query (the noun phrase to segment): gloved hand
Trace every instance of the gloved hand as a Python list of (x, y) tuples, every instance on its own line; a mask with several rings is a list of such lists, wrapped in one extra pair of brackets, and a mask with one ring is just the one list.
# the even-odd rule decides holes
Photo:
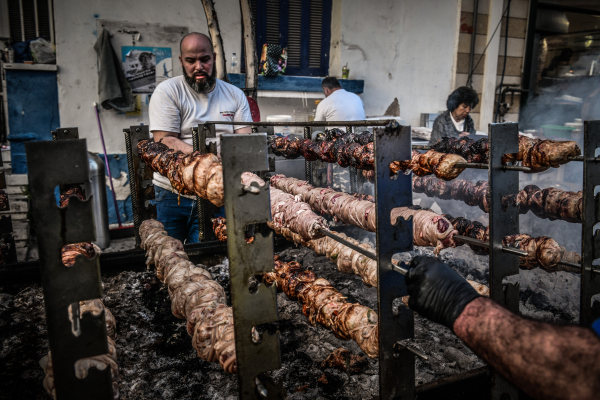
[(411, 267), (405, 278), (408, 287), (409, 299), (409, 307), (424, 317), (433, 321), (444, 325), (452, 330), (455, 321), (469, 303), (480, 296), (477, 292), (466, 280), (444, 263), (432, 257), (418, 256), (411, 261)]

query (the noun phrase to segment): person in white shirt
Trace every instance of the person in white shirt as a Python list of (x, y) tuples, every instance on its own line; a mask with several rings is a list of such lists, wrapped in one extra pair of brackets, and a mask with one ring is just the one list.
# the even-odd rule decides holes
[(334, 77), (325, 77), (322, 82), (322, 88), (326, 98), (318, 104), (315, 116), (315, 121), (347, 121), (366, 120), (363, 103), (359, 96), (355, 94), (342, 89), (338, 79)]
[[(193, 152), (191, 128), (207, 121), (233, 121), (248, 122), (252, 121), (249, 105), (243, 92), (238, 88), (216, 78), (216, 71), (214, 67), (215, 55), (210, 38), (203, 34), (194, 32), (183, 37), (180, 43), (180, 61), (184, 75), (169, 79), (158, 85), (151, 97), (149, 108), (150, 129), (156, 142), (160, 141), (173, 149), (188, 153)], [(155, 189), (155, 199), (152, 203), (156, 205), (158, 220), (163, 223), (169, 235), (187, 243), (198, 243), (198, 224), (195, 197), (188, 197), (175, 193), (168, 179), (155, 172), (153, 182)], [(216, 125), (217, 136), (228, 133), (251, 133), (250, 126)]]
[(433, 145), (439, 141), (443, 137), (460, 137), (476, 133), (473, 120), (469, 115), (470, 111), (478, 105), (479, 99), (477, 92), (471, 88), (464, 86), (458, 88), (451, 93), (447, 100), (447, 110), (438, 116), (434, 122), (430, 139), (429, 144)]

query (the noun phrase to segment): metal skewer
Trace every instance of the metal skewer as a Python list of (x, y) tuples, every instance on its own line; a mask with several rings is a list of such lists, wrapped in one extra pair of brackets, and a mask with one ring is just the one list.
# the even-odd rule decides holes
[(376, 260), (376, 254), (369, 251), (355, 244), (350, 242), (326, 229), (320, 228), (319, 232), (331, 238), (360, 253), (361, 254), (366, 256), (373, 260)]
[[(476, 246), (486, 248), (490, 248), (489, 242), (487, 242), (472, 238), (460, 235), (454, 235), (453, 238), (457, 240), (465, 243), (472, 244)], [(514, 254), (521, 256), (527, 256), (529, 252), (522, 250), (505, 246), (503, 246), (502, 249), (504, 252)], [(561, 260), (558, 264), (572, 267), (582, 269), (581, 265), (576, 263)]]

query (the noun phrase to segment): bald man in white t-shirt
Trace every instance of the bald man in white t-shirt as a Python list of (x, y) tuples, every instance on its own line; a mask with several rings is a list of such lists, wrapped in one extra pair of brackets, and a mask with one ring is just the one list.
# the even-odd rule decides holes
[[(207, 121), (220, 121), (251, 122), (252, 119), (248, 103), (244, 94), (239, 88), (217, 79), (214, 64), (215, 56), (210, 39), (204, 34), (194, 32), (187, 35), (181, 40), (180, 47), (181, 54), (179, 58), (184, 75), (169, 79), (159, 84), (152, 95), (149, 107), (150, 129), (156, 142), (160, 141), (173, 149), (188, 153), (193, 152), (191, 128)], [(179, 196), (172, 188), (167, 178), (155, 172), (153, 181), (155, 188), (155, 203), (157, 210), (157, 219), (163, 223), (169, 235), (187, 243), (198, 242), (198, 224), (195, 197)], [(216, 136), (231, 133), (251, 133), (250, 126), (216, 125)]]

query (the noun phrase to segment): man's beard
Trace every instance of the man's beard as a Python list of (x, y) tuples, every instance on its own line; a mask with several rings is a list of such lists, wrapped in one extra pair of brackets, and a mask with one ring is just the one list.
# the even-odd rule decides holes
[(185, 68), (183, 68), (183, 72), (186, 83), (195, 91), (199, 93), (206, 93), (211, 90), (216, 82), (216, 68), (213, 67), (213, 71), (211, 75), (206, 77), (203, 81), (200, 82), (196, 81), (195, 77), (191, 76), (186, 73)]

